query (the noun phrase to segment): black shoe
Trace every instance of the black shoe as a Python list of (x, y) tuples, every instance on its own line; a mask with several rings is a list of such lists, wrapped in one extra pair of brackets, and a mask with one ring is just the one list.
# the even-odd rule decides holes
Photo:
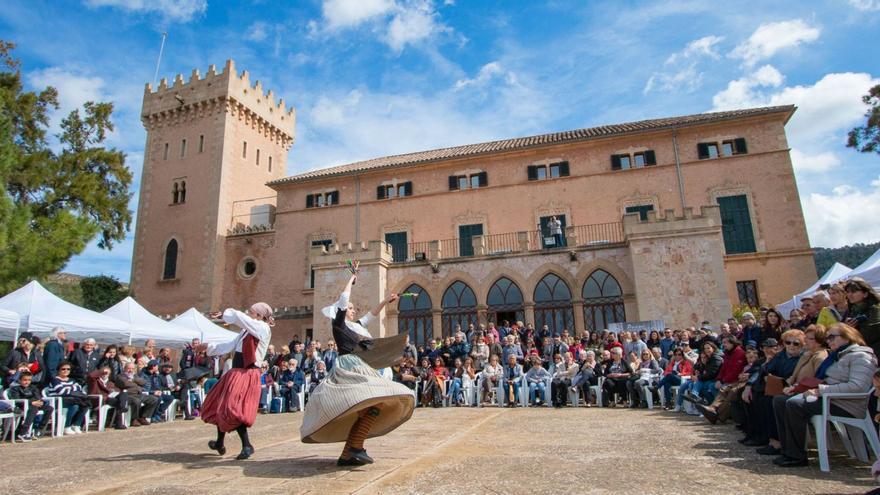
[(341, 457), (337, 461), (337, 466), (344, 467), (349, 467), (362, 466), (366, 464), (366, 462), (361, 461), (353, 457), (345, 459)]
[(226, 451), (226, 450), (225, 446), (221, 444), (219, 446), (216, 441), (212, 440), (208, 443), (209, 448), (218, 452), (219, 455), (225, 455)]
[(765, 446), (757, 449), (756, 450), (757, 453), (763, 455), (773, 455), (778, 456), (782, 454), (781, 449), (776, 448), (769, 444)]
[(249, 458), (254, 452), (254, 450), (252, 446), (247, 446), (243, 447), (240, 453), (236, 458), (238, 460), (245, 460)]
[(808, 465), (808, 459), (795, 459), (787, 457), (783, 457), (782, 459), (778, 461), (774, 460), (774, 464), (780, 467), (804, 467)]
[(195, 420), (195, 416), (189, 415), (182, 418), (186, 421), (188, 421)]
[(365, 449), (361, 449), (349, 448), (349, 455), (353, 458), (366, 464), (372, 464), (374, 461), (367, 453)]
[(769, 441), (767, 440), (748, 439), (746, 442), (742, 442), (743, 445), (747, 446), (756, 447), (760, 447), (765, 446), (769, 444)]
[(700, 404), (695, 403), (694, 405), (702, 414), (707, 421), (714, 425), (717, 421), (717, 413), (711, 407)]
[(745, 445), (746, 443), (747, 442), (752, 440), (752, 437), (748, 436), (745, 437), (738, 440), (739, 443)]

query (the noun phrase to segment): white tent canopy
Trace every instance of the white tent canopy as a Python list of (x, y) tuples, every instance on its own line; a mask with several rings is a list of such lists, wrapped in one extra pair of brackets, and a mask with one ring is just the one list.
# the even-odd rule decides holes
[(871, 286), (876, 289), (880, 288), (880, 249), (864, 262), (853, 270), (848, 276), (848, 278), (857, 276), (863, 278)]
[(236, 338), (238, 333), (227, 330), (213, 323), (200, 312), (194, 308), (190, 309), (173, 319), (171, 323), (191, 329), (200, 332), (202, 343), (222, 343), (230, 341)]
[(21, 319), (19, 314), (12, 311), (0, 310), (0, 341), (16, 341)]
[(809, 297), (818, 290), (821, 285), (826, 284), (833, 284), (844, 278), (847, 278), (853, 275), (854, 270), (842, 264), (835, 262), (815, 283), (805, 290), (794, 296), (789, 300), (776, 306), (777, 311), (779, 311), (783, 318), (788, 318), (790, 313), (793, 309), (800, 308), (800, 300), (805, 297)]
[(143, 346), (147, 340), (151, 339), (155, 341), (157, 346), (177, 346), (190, 343), (193, 338), (200, 338), (200, 333), (192, 329), (168, 322), (152, 314), (130, 297), (127, 297), (102, 313), (130, 324), (129, 344)]
[(17, 312), (21, 317), (20, 331), (28, 331), (42, 337), (48, 337), (54, 327), (61, 326), (66, 329), (68, 338), (78, 343), (90, 337), (101, 343), (127, 344), (129, 335), (129, 323), (74, 305), (55, 296), (38, 283), (34, 281), (0, 299), (0, 309)]

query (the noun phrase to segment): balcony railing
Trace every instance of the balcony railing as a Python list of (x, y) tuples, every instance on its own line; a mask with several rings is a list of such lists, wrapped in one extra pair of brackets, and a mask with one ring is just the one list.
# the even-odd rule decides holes
[(463, 246), (460, 238), (411, 243), (407, 244), (405, 256), (403, 252), (391, 247), (395, 262), (404, 262), (446, 259), (475, 255), (480, 256), (502, 255), (510, 253), (577, 248), (590, 248), (622, 243), (625, 239), (621, 222), (608, 223), (567, 227), (561, 243), (557, 245), (556, 238), (545, 231), (540, 230), (513, 232), (475, 236), (470, 239), (470, 245)]

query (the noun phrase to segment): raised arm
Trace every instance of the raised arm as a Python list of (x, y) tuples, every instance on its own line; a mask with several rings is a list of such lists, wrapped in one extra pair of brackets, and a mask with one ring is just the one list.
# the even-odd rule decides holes
[(224, 322), (238, 326), (263, 342), (269, 338), (269, 333), (268, 324), (263, 321), (255, 319), (240, 311), (228, 307), (224, 312), (222, 317)]

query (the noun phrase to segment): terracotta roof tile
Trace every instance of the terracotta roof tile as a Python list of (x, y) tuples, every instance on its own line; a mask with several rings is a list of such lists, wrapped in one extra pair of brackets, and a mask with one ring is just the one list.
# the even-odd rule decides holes
[(704, 124), (733, 119), (775, 113), (788, 113), (787, 120), (796, 108), (792, 105), (756, 108), (672, 117), (609, 125), (473, 144), (375, 158), (343, 165), (320, 169), (272, 181), (268, 185), (281, 185), (346, 175), (358, 172), (401, 166), (408, 166), (447, 159), (458, 158), (488, 153), (517, 150), (542, 145), (581, 141), (597, 138), (611, 137), (625, 134)]

